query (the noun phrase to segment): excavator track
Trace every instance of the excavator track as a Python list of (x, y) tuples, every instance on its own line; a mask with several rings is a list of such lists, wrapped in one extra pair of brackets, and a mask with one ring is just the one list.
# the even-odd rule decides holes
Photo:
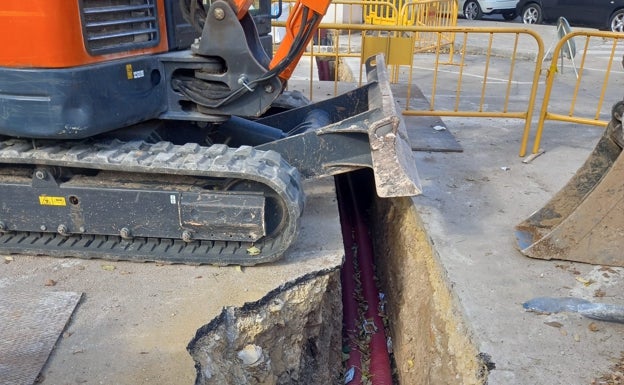
[[(169, 263), (226, 265), (230, 264), (253, 265), (277, 260), (295, 239), (298, 231), (298, 222), (304, 207), (304, 197), (298, 171), (283, 160), (280, 154), (274, 151), (260, 151), (247, 146), (234, 149), (223, 145), (202, 146), (195, 144), (178, 145), (168, 142), (148, 143), (144, 141), (122, 142), (116, 139), (97, 141), (92, 140), (80, 142), (31, 141), (16, 139), (0, 140), (0, 161), (6, 168), (32, 166), (32, 186), (13, 185), (14, 190), (3, 191), (3, 211), (0, 215), (0, 252), (8, 254), (21, 254), (123, 260), (142, 262), (148, 261)], [(228, 240), (227, 230), (216, 239), (196, 239), (180, 222), (179, 237), (134, 236), (134, 230), (123, 229), (119, 232), (120, 225), (110, 232), (90, 231), (89, 224), (80, 226), (70, 222), (76, 216), (68, 216), (70, 223), (60, 223), (56, 228), (40, 225), (42, 232), (16, 225), (10, 215), (12, 203), (19, 207), (20, 201), (38, 197), (46, 202), (49, 198), (35, 191), (50, 191), (59, 195), (64, 191), (62, 184), (45, 172), (56, 168), (89, 170), (128, 177), (150, 175), (157, 182), (168, 175), (187, 178), (235, 181), (236, 185), (249, 185), (226, 192), (215, 191), (216, 196), (243, 202), (248, 198), (256, 203), (250, 215), (262, 211), (263, 199), (270, 199), (277, 208), (278, 218), (271, 219), (273, 225), (262, 234), (249, 237), (250, 241), (241, 240), (246, 233), (234, 235), (235, 240)], [(155, 191), (114, 190), (124, 194), (131, 193), (138, 198), (142, 194), (166, 194), (179, 197), (184, 193), (169, 185)], [(171, 198), (175, 210), (185, 210), (180, 205), (181, 198)], [(78, 205), (78, 198), (69, 195), (67, 206)], [(54, 207), (39, 206), (39, 211), (54, 210)], [(99, 189), (97, 184), (89, 189), (78, 190), (87, 192)], [(6, 202), (6, 195), (13, 195), (12, 201)], [(223, 223), (231, 222), (225, 217)], [(254, 226), (263, 227), (263, 222)], [(38, 219), (27, 219), (33, 223)], [(97, 183), (103, 184), (100, 177)]]

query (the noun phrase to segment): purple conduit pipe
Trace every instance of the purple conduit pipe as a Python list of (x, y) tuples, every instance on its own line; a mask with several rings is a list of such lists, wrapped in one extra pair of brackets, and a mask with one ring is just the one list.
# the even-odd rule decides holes
[(387, 347), (387, 343), (383, 321), (380, 316), (379, 305), (379, 291), (376, 286), (374, 278), (374, 259), (372, 242), (366, 224), (365, 224), (357, 206), (357, 198), (350, 178), (349, 180), (350, 200), (355, 207), (353, 211), (353, 218), (355, 234), (355, 240), (358, 245), (358, 250), (357, 255), (360, 272), (360, 277), (362, 288), (362, 294), (368, 305), (365, 315), (367, 322), (373, 323), (370, 345), (370, 358), (369, 371), (371, 375), (371, 380), (373, 385), (392, 385), (393, 383), (389, 355)]
[[(365, 313), (365, 325), (355, 325), (356, 330), (363, 328), (370, 333), (370, 342), (369, 347), (370, 355), (369, 368), (370, 378), (373, 385), (392, 385), (393, 383), (384, 325), (379, 313), (379, 292), (374, 281), (374, 263), (372, 242), (369, 235), (367, 226), (359, 212), (356, 195), (348, 175), (348, 192), (343, 186), (338, 195), (341, 217), (350, 217), (347, 221), (349, 225), (347, 232), (343, 223), (343, 237), (345, 241), (345, 254), (347, 259), (349, 253), (353, 259), (353, 249), (350, 245), (357, 245), (357, 257), (360, 273), (362, 295), (367, 305), (367, 309)], [(346, 262), (343, 268), (343, 296), (345, 292), (344, 282), (353, 281), (353, 265)], [(348, 385), (360, 384), (361, 382), (349, 382)], [(355, 312), (355, 322), (357, 322), (357, 306)], [(351, 318), (346, 325), (353, 325)], [(346, 273), (347, 268), (352, 270)], [(345, 308), (345, 320), (347, 312)], [(343, 297), (343, 307), (345, 302)]]
[(361, 353), (357, 342), (360, 326), (358, 320), (358, 313), (357, 290), (354, 278), (355, 274), (353, 244), (354, 246), (353, 233), (353, 226), (351, 222), (351, 215), (348, 213), (341, 197), (341, 188), (337, 189), (342, 233), (345, 250), (345, 260), (341, 272), (342, 292), (343, 314), (343, 335), (348, 340), (349, 353), (349, 357), (346, 363), (346, 372), (345, 379), (351, 378), (347, 385), (362, 385), (361, 376)]

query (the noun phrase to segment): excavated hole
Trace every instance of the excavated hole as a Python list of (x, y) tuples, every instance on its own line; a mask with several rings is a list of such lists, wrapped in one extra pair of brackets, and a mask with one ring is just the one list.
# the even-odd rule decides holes
[[(336, 269), (310, 274), (276, 289), (257, 302), (247, 304), (241, 308), (225, 308), (221, 315), (199, 330), (187, 348), (195, 360), (198, 377), (196, 384), (343, 384), (342, 349), (342, 314), (340, 272)], [(370, 211), (380, 291), (384, 293), (395, 367), (393, 376), (399, 384), (483, 384), (487, 383), (488, 363), (472, 343), (469, 330), (463, 322), (447, 278), (410, 198), (393, 199), (372, 199)]]
[(197, 372), (196, 385), (213, 384), (336, 384), (341, 375), (341, 298), (339, 269), (334, 269), (309, 274), (273, 290), (260, 300), (239, 308), (231, 307), (225, 308), (219, 316), (197, 331), (196, 335), (187, 348), (194, 360)]

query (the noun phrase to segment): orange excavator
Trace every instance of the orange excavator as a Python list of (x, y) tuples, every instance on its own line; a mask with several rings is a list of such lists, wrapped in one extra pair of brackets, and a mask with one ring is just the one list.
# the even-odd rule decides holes
[(296, 93), (286, 91), (287, 82), (328, 8), (330, 0), (303, 0), (292, 6), (287, 23), (287, 33), (273, 57), (270, 32), (271, 6), (269, 0), (30, 0), (3, 0), (0, 5), (0, 182), (0, 252), (175, 263), (252, 265), (277, 260), (296, 238), (305, 198), (301, 180), (338, 174), (365, 167), (373, 168), (378, 196), (401, 196), (419, 194), (418, 178), (402, 119), (395, 109), (382, 56), (367, 61), (368, 84), (336, 98), (312, 104)]

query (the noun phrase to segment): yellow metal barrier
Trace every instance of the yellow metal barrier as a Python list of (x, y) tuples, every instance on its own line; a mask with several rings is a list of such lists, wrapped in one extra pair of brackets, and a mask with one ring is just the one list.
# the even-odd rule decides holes
[(374, 0), (370, 1), (367, 1), (364, 7), (364, 23), (372, 25), (398, 25), (399, 19), (400, 19), (398, 10), (403, 6), (403, 0), (396, 0), (392, 2), (384, 0)]
[[(456, 0), (420, 0), (413, 2), (409, 2), (403, 5), (400, 11), (400, 18), (399, 25), (431, 27), (455, 27), (457, 24), (458, 9)], [(455, 33), (440, 33), (440, 34), (429, 32), (416, 32), (414, 38), (414, 52), (432, 51), (436, 49), (439, 44), (449, 48), (449, 56), (452, 60), (453, 54), (453, 47), (455, 40)]]
[[(381, 44), (376, 51), (387, 53), (401, 51), (396, 63), (404, 66), (396, 78), (402, 77), (401, 84), (405, 86), (407, 95), (403, 114), (415, 116), (506, 118), (524, 119), (524, 127), (519, 155), (523, 157), (526, 153), (544, 51), (544, 45), (540, 36), (534, 31), (524, 28), (433, 27), (423, 26), (380, 26), (356, 24), (321, 23), (320, 28), (332, 32), (333, 44), (331, 48), (323, 49), (311, 47), (306, 54), (310, 56), (310, 82), (315, 78), (314, 68), (317, 58), (333, 59), (336, 70), (334, 76), (334, 92), (337, 93), (340, 67), (359, 68), (361, 80), (363, 58), (376, 52), (362, 48), (362, 35), (383, 35), (395, 37), (414, 36), (418, 33), (430, 33), (435, 35), (437, 43), (434, 52), (421, 52), (414, 55), (411, 50), (393, 50)], [(460, 60), (457, 66), (444, 66), (440, 55), (445, 54), (443, 36), (457, 35), (454, 51)], [(530, 39), (536, 47), (534, 60), (518, 60), (517, 49), (520, 39)], [(428, 105), (411, 106), (411, 90), (414, 83), (429, 97)], [(504, 39), (507, 46), (512, 47), (512, 54), (494, 58), (492, 44), (495, 38)], [(527, 87), (529, 98), (510, 100), (519, 87)], [(489, 66), (493, 60), (506, 61), (506, 66), (498, 62), (496, 68), (507, 68), (501, 73), (494, 73)], [(309, 97), (313, 99), (313, 88), (311, 84)], [(418, 77), (414, 76), (414, 68), (418, 68)], [(476, 42), (480, 43), (478, 49), (473, 49)], [(476, 95), (469, 95), (473, 90), (477, 90)], [(363, 34), (358, 36), (354, 31), (358, 31)]]
[[(399, 0), (394, 2), (394, 6), (401, 8), (398, 13), (385, 1), (372, 0), (367, 1), (365, 19), (369, 23), (375, 25), (389, 25), (431, 27), (455, 26), (457, 21), (457, 0), (421, 0), (405, 2)], [(366, 31), (362, 33), (362, 58), (366, 58), (378, 53), (384, 53), (388, 64), (391, 68), (391, 81), (398, 82), (398, 72), (396, 66), (405, 65), (411, 65), (412, 59), (412, 52), (430, 51), (436, 48), (438, 43), (448, 47), (449, 57), (453, 57), (453, 50), (454, 34), (444, 34), (441, 41), (438, 41), (436, 34), (422, 31), (406, 32), (390, 32), (385, 31)], [(382, 6), (385, 12), (381, 18), (379, 12)]]
[[(417, 0), (413, 1), (395, 0), (391, 3), (385, 0), (366, 1), (364, 8), (364, 20), (366, 24), (377, 25), (387, 25), (434, 27), (456, 27), (458, 11), (457, 0)], [(432, 51), (436, 49), (437, 43), (449, 48), (449, 57), (452, 61), (453, 54), (454, 34), (443, 34), (439, 40), (437, 34), (425, 31), (416, 31), (413, 35), (409, 36), (414, 52)], [(393, 50), (402, 50), (406, 48), (406, 37), (395, 34), (391, 36), (374, 35), (369, 43), (362, 42), (369, 47), (376, 47), (382, 44), (386, 48), (384, 52), (388, 53)], [(397, 64), (405, 64), (403, 60), (390, 60)], [(385, 38), (389, 41), (381, 41)]]
[[(380, 26), (412, 25), (421, 27), (442, 26), (455, 26), (457, 21), (457, 0), (419, 0), (407, 2), (403, 0), (336, 0), (330, 6), (311, 51), (317, 50), (318, 61), (340, 62), (339, 56), (358, 56), (337, 54), (339, 49), (352, 50), (352, 45), (341, 43), (338, 47), (338, 39), (328, 39), (324, 36), (329, 33), (332, 37), (347, 35), (350, 39), (353, 29), (322, 30), (328, 23), (339, 24), (353, 24), (359, 22), (358, 17), (363, 15), (363, 23)], [(362, 45), (360, 56), (366, 58), (378, 53), (385, 53), (386, 63), (390, 66), (392, 82), (398, 81), (397, 65), (411, 65), (411, 52), (433, 51), (438, 43), (437, 34), (422, 30), (389, 32), (387, 28), (368, 28), (362, 31), (361, 39), (356, 40)], [(279, 37), (283, 32), (283, 22), (295, 0), (285, 0), (282, 6), (287, 8), (278, 22), (273, 21), (273, 37)], [(452, 62), (454, 33), (442, 34), (441, 42), (449, 53), (450, 62)], [(274, 43), (280, 43), (278, 38)]]
[[(624, 41), (624, 36), (619, 33), (595, 31), (574, 31), (562, 37), (554, 48), (551, 62), (547, 72), (545, 92), (534, 141), (532, 152), (536, 153), (540, 151), (540, 146), (545, 120), (551, 120), (605, 127), (611, 118), (610, 114), (611, 104), (604, 106), (604, 101), (608, 90), (614, 90), (613, 101), (621, 100), (621, 85), (612, 84), (610, 77), (618, 43)], [(595, 106), (583, 105), (584, 111), (579, 112), (577, 102), (580, 92), (594, 92), (596, 84), (592, 78), (591, 83), (585, 82), (584, 73), (587, 70), (594, 72), (602, 71), (602, 69), (585, 69), (586, 60), (592, 42), (597, 42), (609, 56), (605, 57), (604, 73), (599, 95), (592, 95), (596, 102)], [(583, 47), (580, 61), (574, 60), (574, 65), (578, 64), (578, 68), (574, 67), (578, 74), (572, 91), (564, 82), (555, 83), (555, 79), (561, 79), (564, 75), (557, 70), (559, 59), (573, 40), (581, 38), (573, 42), (576, 48)], [(556, 95), (559, 104), (569, 99), (569, 108), (567, 113), (555, 113), (548, 110), (552, 94)], [(617, 60), (621, 60), (621, 50)]]
[(457, 0), (417, 0), (413, 1), (397, 0), (373, 0), (368, 2), (364, 7), (364, 23), (374, 25), (409, 25), (432, 26), (455, 26), (458, 14), (457, 7)]
[[(405, 85), (407, 95), (403, 114), (415, 116), (504, 118), (524, 119), (524, 127), (519, 155), (526, 155), (544, 55), (544, 45), (540, 36), (528, 28), (436, 27), (421, 25), (417, 22), (413, 25), (372, 25), (333, 23), (323, 23), (320, 27), (331, 35), (331, 46), (312, 45), (307, 54), (311, 59), (309, 80), (315, 78), (315, 60), (334, 62), (334, 92), (337, 93), (339, 81), (353, 81), (355, 77), (349, 71), (358, 67), (361, 83), (363, 59), (379, 52), (386, 54), (388, 64), (400, 67), (393, 75), (394, 82), (400, 80)], [(532, 150), (534, 154), (539, 152), (545, 121), (552, 120), (605, 127), (610, 119), (611, 101), (606, 106), (604, 101), (620, 100), (623, 80), (611, 77), (614, 59), (619, 61), (624, 50), (624, 35), (618, 33), (583, 30), (569, 33), (561, 38), (555, 47), (546, 71), (545, 88)], [(413, 55), (406, 47), (416, 43), (414, 36), (426, 33), (435, 36), (434, 48)], [(575, 46), (579, 53), (574, 61), (567, 59), (577, 71), (558, 71), (559, 59), (570, 46)], [(601, 46), (606, 55), (596, 68), (586, 68), (587, 56), (594, 45)], [(519, 60), (518, 47), (521, 39), (530, 39), (535, 43), (534, 55), (528, 60)], [(413, 83), (417, 85), (429, 99), (425, 107), (422, 102), (415, 106), (410, 95)], [(511, 48), (511, 54), (495, 55), (492, 43), (497, 39), (504, 39), (504, 45)], [(337, 0), (338, 4), (364, 7), (368, 1)], [(513, 96), (527, 94), (518, 92), (519, 87), (528, 87), (529, 98)], [(441, 56), (452, 50), (450, 61), (443, 61)], [(565, 111), (553, 111), (553, 105), (564, 106)], [(584, 100), (595, 100), (595, 104), (578, 102), (580, 96)], [(453, 36), (455, 43), (450, 45), (444, 36)], [(601, 73), (602, 79), (596, 82), (595, 73)], [(479, 50), (474, 50), (474, 41), (479, 41)], [(444, 65), (453, 63), (453, 58), (458, 58), (455, 66)], [(558, 103), (550, 103), (554, 94)], [(411, 2), (403, 5), (404, 10), (411, 6)], [(493, 73), (501, 68), (506, 68), (502, 73)], [(313, 87), (310, 87), (310, 98), (313, 98)], [(595, 74), (590, 78), (587, 71)], [(403, 10), (401, 14), (412, 14)], [(573, 45), (570, 39), (576, 39)]]
[[(428, 87), (430, 98), (428, 108), (422, 106), (418, 109), (410, 107), (409, 87), (404, 115), (421, 116), (471, 117), (496, 118), (515, 118), (524, 120), (524, 128), (519, 153), (520, 157), (526, 154), (539, 82), (541, 64), (544, 53), (544, 45), (540, 36), (534, 31), (523, 28), (454, 28), (429, 28), (437, 34), (439, 43), (434, 54), (426, 56), (421, 54), (415, 56), (421, 62), (429, 58), (418, 68), (426, 74), (417, 80), (420, 88)], [(456, 52), (460, 57), (459, 66), (450, 68), (441, 66), (442, 42), (442, 36), (446, 33), (456, 34)], [(536, 61), (518, 60), (518, 45), (521, 38), (533, 40), (535, 47)], [(512, 50), (508, 57), (494, 57), (492, 45), (495, 37), (504, 40)], [(511, 101), (512, 92), (516, 92), (520, 86), (529, 89), (529, 99)], [(492, 60), (497, 60), (497, 68), (508, 69), (499, 74), (490, 73)], [(414, 64), (409, 68), (408, 85), (414, 82)], [(471, 41), (481, 41), (478, 50), (471, 46)], [(438, 103), (439, 95), (444, 99), (446, 107), (441, 107)]]

